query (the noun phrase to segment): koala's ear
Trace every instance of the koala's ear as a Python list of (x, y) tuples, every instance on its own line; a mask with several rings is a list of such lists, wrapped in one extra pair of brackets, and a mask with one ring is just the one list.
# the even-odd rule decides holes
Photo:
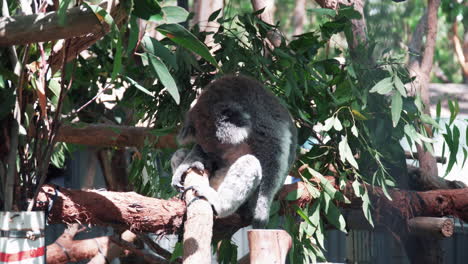
[(250, 127), (251, 123), (251, 117), (249, 113), (239, 104), (234, 102), (229, 102), (227, 103), (219, 103), (214, 106), (214, 112), (216, 116), (217, 121), (220, 122), (230, 123), (238, 127)]

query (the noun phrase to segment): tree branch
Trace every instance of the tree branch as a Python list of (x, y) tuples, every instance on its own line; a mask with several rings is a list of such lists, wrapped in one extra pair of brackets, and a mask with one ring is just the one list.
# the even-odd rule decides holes
[[(92, 146), (111, 147), (113, 146), (122, 147), (130, 146), (141, 147), (148, 143), (153, 144), (157, 148), (175, 148), (177, 147), (175, 135), (171, 133), (164, 136), (157, 136), (152, 133), (152, 128), (125, 126), (102, 124), (92, 124), (64, 125), (66, 124), (60, 126), (56, 137), (58, 142), (62, 142)], [(28, 132), (34, 133), (36, 129), (32, 129)]]
[[(81, 190), (60, 189), (55, 196), (55, 188), (51, 186), (44, 186), (38, 198), (38, 207), (45, 209), (50, 201), (55, 200), (49, 215), (49, 221), (53, 223), (70, 223), (79, 222), (83, 224), (100, 225), (107, 225), (139, 232), (150, 232), (161, 235), (179, 233), (181, 229), (186, 210), (184, 202), (178, 199), (164, 200), (146, 197), (132, 192), (116, 192), (89, 190), (85, 191)], [(403, 228), (411, 218), (422, 216), (434, 217), (453, 216), (457, 217), (464, 221), (468, 221), (468, 197), (466, 193), (468, 189), (441, 190), (422, 192), (413, 192), (394, 189), (389, 192), (393, 200), (389, 200), (385, 197), (381, 188), (373, 186), (366, 185), (374, 209), (372, 213), (375, 224), (386, 226), (395, 232), (408, 232), (408, 228)], [(282, 206), (281, 212), (294, 212), (294, 205), (303, 207), (314, 202), (303, 181), (283, 186), (278, 196)], [(228, 236), (248, 224), (241, 216), (235, 214), (226, 218), (216, 219), (213, 233), (215, 239)], [(352, 203), (339, 205), (344, 208), (355, 209), (361, 209), (362, 200), (354, 194), (352, 186), (348, 183), (343, 192)], [(284, 199), (292, 190), (302, 194), (297, 201), (285, 201)], [(327, 177), (337, 189), (333, 177)]]
[(432, 69), (434, 53), (435, 49), (437, 34), (437, 27), (438, 17), (437, 15), (440, 4), (440, 0), (428, 0), (427, 17), (427, 32), (424, 51), (424, 54), (421, 61), (421, 68), (424, 73), (428, 76), (430, 75)]
[(410, 44), (409, 42), (408, 47), (410, 55), (409, 62), (408, 64), (410, 68), (417, 67), (419, 67), (421, 57), (422, 49), (423, 38), (424, 38), (427, 28), (427, 10), (426, 10), (423, 15), (420, 19), (411, 37)]
[(466, 57), (465, 59), (465, 57), (461, 41), (457, 35), (458, 29), (457, 21), (455, 21), (452, 26), (452, 40), (454, 47), (456, 57), (461, 67), (462, 71), (465, 76), (468, 76), (468, 62)]
[[(424, 106), (423, 109), (424, 113), (430, 115), (430, 101), (428, 88), (432, 66), (437, 33), (437, 12), (440, 4), (440, 0), (428, 0), (427, 12), (422, 16), (418, 25), (413, 35), (413, 38), (410, 44), (410, 49), (412, 52), (422, 54), (421, 58), (410, 57), (409, 64), (409, 69), (412, 76), (416, 77), (414, 83), (414, 88), (411, 92), (414, 96), (415, 92), (419, 92)], [(448, 185), (444, 180), (438, 177), (437, 163), (435, 157), (420, 144), (416, 144), (418, 155), (420, 172), (418, 182), (427, 189), (446, 189)], [(424, 52), (421, 51), (422, 47), (421, 43), (424, 30), (426, 30), (426, 38), (424, 46)], [(432, 133), (429, 127), (425, 127), (428, 132), (429, 136), (432, 137)], [(419, 48), (419, 51), (413, 49)]]
[(32, 43), (43, 42), (62, 39), (67, 39), (88, 34), (96, 34), (104, 29), (103, 27), (93, 12), (85, 7), (81, 6), (72, 8), (66, 11), (67, 22), (64, 26), (59, 25), (59, 17), (57, 12), (41, 13), (22, 16), (4, 17), (0, 18), (0, 46), (21, 45)]
[[(70, 43), (66, 53), (67, 62), (75, 58), (77, 54), (86, 49), (98, 41), (110, 31), (110, 26), (104, 22), (100, 30), (96, 31), (79, 38), (74, 38), (70, 40)], [(116, 1), (112, 1), (113, 6), (111, 6), (110, 13), (113, 19), (115, 24), (118, 26), (122, 25), (125, 20), (128, 16), (125, 8)], [(56, 72), (62, 64), (64, 52), (62, 51), (63, 47), (59, 45), (55, 45), (53, 51), (47, 62), (51, 65), (52, 72)], [(109, 2), (105, 1), (99, 5), (103, 8), (107, 6)]]

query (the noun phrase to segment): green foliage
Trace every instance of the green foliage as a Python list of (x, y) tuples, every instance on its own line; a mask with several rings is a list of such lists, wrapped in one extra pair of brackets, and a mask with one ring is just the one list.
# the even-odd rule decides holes
[(148, 143), (148, 146), (143, 148), (140, 152), (133, 155), (133, 161), (130, 166), (129, 177), (130, 181), (135, 187), (135, 191), (149, 196), (163, 198), (167, 199), (174, 196), (176, 192), (171, 186), (171, 178), (168, 173), (170, 170), (170, 164), (167, 162), (170, 158), (172, 151), (153, 150)]
[[(223, 18), (217, 10), (208, 20), (218, 22), (221, 26), (212, 32), (201, 32), (197, 26), (189, 30), (176, 23), (187, 21), (188, 13), (176, 7), (164, 6), (158, 1), (140, 0), (129, 7), (129, 21), (119, 29), (109, 15), (97, 6), (88, 5), (100, 20), (111, 25), (112, 32), (89, 49), (89, 58), (79, 57), (73, 69), (74, 80), (63, 103), (62, 114), (66, 116), (64, 122), (69, 122), (75, 118), (88, 122), (100, 122), (103, 115), (109, 121), (119, 124), (133, 125), (138, 122), (153, 127), (155, 135), (161, 136), (174, 131), (200, 89), (222, 74), (240, 73), (257, 79), (273, 92), (289, 110), (299, 128), (299, 143), (313, 142), (310, 149), (305, 150), (298, 163), (308, 167), (299, 175), (316, 202), (305, 208), (295, 208), (295, 213), (285, 216), (283, 221), (278, 219), (279, 204), (274, 204), (269, 228), (281, 224), (293, 237), (293, 247), (288, 257), (291, 263), (308, 263), (323, 260), (325, 231), (330, 225), (346, 233), (344, 218), (337, 207), (350, 201), (341, 193), (347, 182), (351, 182), (355, 194), (362, 199), (362, 211), (373, 226), (371, 203), (366, 184), (381, 186), (389, 199), (388, 187), (398, 186), (402, 181), (391, 176), (405, 177), (404, 153), (399, 143), (405, 137), (411, 146), (418, 142), (430, 150), (432, 142), (423, 124), (429, 124), (439, 131), (438, 118), (434, 120), (423, 113), (421, 98), (408, 96), (405, 85), (412, 81), (402, 62), (403, 50), (388, 51), (378, 42), (382, 36), (377, 36), (362, 53), (363, 58), (377, 57), (376, 65), (364, 65), (352, 60), (345, 49), (327, 47), (333, 37), (350, 34), (350, 20), (359, 16), (352, 8), (343, 8), (338, 12), (327, 9), (309, 9), (320, 23), (316, 23), (314, 30), (295, 37), (272, 50), (265, 42), (268, 32), (277, 26), (264, 23), (253, 14), (239, 15), (238, 9), (245, 9), (245, 3), (230, 1)], [(130, 168), (130, 179), (137, 192), (166, 199), (176, 194), (170, 186), (169, 159), (173, 150), (155, 150), (150, 147), (153, 142), (148, 142), (145, 147), (134, 151)], [(10, 115), (14, 106), (15, 93), (12, 87), (18, 85), (18, 81), (5, 59), (0, 62), (0, 119)], [(445, 141), (450, 152), (448, 172), (457, 161), (456, 154), (462, 149), (466, 163), (468, 149), (458, 147), (461, 134), (458, 127), (446, 125), (444, 133)], [(91, 104), (77, 114), (76, 109), (90, 101), (100, 92), (125, 88), (125, 92), (111, 111), (100, 104)], [(56, 114), (62, 82), (60, 71), (47, 79), (47, 101), (53, 106), (47, 114)], [(159, 23), (156, 29), (166, 37), (158, 40), (146, 34), (139, 38), (138, 17)], [(220, 263), (235, 263), (237, 247), (229, 241), (222, 241), (220, 248)], [(24, 143), (24, 135), (29, 123), (40, 112), (33, 108), (35, 102), (27, 102), (22, 129), (23, 146), (32, 146), (35, 140)], [(387, 32), (395, 42), (404, 39), (391, 24), (382, 23), (380, 29), (371, 27), (375, 31)], [(63, 166), (66, 145), (58, 145), (51, 159), (55, 166)], [(420, 15), (421, 11), (409, 4), (411, 11), (379, 9), (382, 14), (392, 14), (390, 21), (396, 20), (397, 11)], [(33, 97), (39, 89), (33, 82), (24, 87), (24, 98)], [(460, 109), (457, 102), (449, 101), (451, 125)], [(40, 60), (40, 49), (35, 43), (31, 47), (31, 62)], [(341, 189), (337, 191), (323, 175), (333, 175)], [(298, 191), (289, 194), (285, 200), (295, 200), (302, 194)], [(53, 45), (44, 43), (44, 52), (50, 55)], [(209, 48), (203, 43), (209, 35), (214, 39)], [(174, 258), (181, 254), (180, 243), (174, 252)], [(65, 7), (58, 12), (61, 19), (65, 19)], [(405, 23), (413, 27), (417, 22), (417, 18)], [(30, 79), (39, 80), (36, 73)], [(293, 1), (287, 1), (286, 5), (294, 5)], [(438, 105), (437, 118), (441, 111)]]
[(237, 245), (236, 245), (230, 240), (223, 240), (221, 241), (220, 242), (219, 247), (214, 246), (213, 248), (216, 249), (217, 247), (218, 263), (225, 264), (233, 264), (237, 263)]

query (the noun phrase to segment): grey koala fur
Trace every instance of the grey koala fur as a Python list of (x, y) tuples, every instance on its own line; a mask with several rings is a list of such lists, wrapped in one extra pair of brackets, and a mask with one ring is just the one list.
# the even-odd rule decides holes
[(214, 81), (205, 88), (194, 105), (188, 112), (183, 126), (178, 136), (180, 144), (195, 143), (191, 150), (180, 149), (172, 156), (171, 163), (173, 174), (172, 185), (177, 188), (182, 188), (182, 177), (189, 168), (206, 169), (210, 172), (210, 186), (192, 186), (199, 196), (205, 197), (212, 205), (218, 217), (226, 217), (241, 209), (244, 216), (251, 220), (254, 228), (265, 228), (268, 222), (271, 203), (276, 193), (282, 185), (295, 158), (297, 139), (297, 133), (296, 128), (288, 111), (271, 92), (265, 89), (261, 83), (250, 78), (239, 76), (227, 76)]

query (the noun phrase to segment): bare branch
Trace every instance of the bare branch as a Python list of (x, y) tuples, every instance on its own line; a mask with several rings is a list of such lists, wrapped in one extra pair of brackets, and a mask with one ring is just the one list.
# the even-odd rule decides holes
[(66, 14), (67, 22), (64, 26), (59, 25), (59, 18), (57, 12), (41, 13), (23, 16), (4, 17), (0, 18), (0, 46), (21, 45), (31, 43), (43, 42), (61, 39), (67, 39), (93, 33), (95, 34), (103, 30), (103, 26), (92, 11), (82, 6), (69, 9)]

